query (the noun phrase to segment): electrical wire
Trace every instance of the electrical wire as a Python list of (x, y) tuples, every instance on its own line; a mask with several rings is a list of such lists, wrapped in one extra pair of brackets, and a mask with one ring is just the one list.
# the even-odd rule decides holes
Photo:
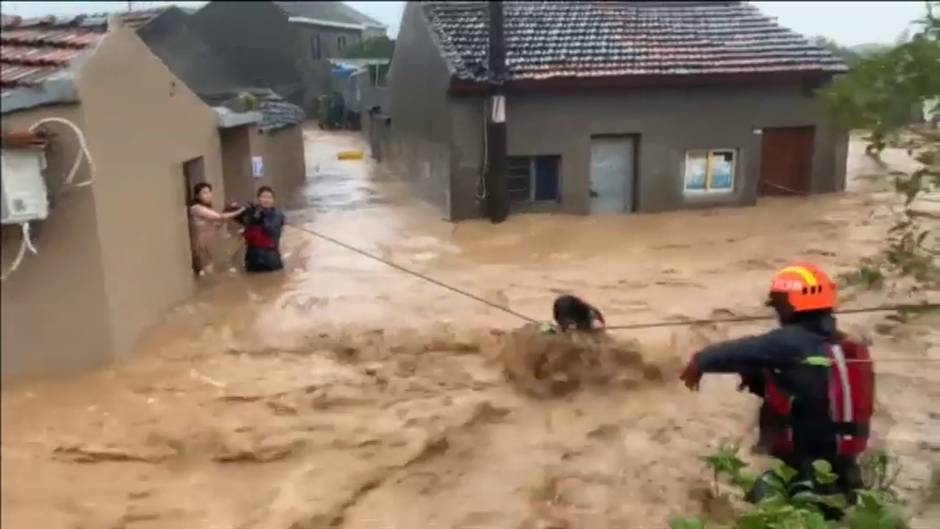
[[(90, 173), (94, 173), (94, 163), (87, 146), (84, 134), (79, 127), (72, 122), (64, 118), (56, 117), (48, 117), (39, 120), (28, 129), (32, 133), (41, 126), (48, 123), (59, 123), (67, 126), (75, 133), (79, 143), (79, 150), (76, 154), (75, 160), (71, 168), (64, 181), (63, 185), (73, 185), (72, 181), (76, 175), (81, 163), (82, 155), (87, 159), (89, 166)], [(74, 187), (85, 187), (92, 183), (91, 175), (88, 180), (75, 184)]]
[(29, 239), (29, 222), (24, 222), (21, 226), (22, 233), (21, 237), (22, 237), (18, 252), (10, 268), (6, 272), (0, 273), (0, 281), (4, 281), (18, 269), (26, 253), (27, 248), (30, 248), (35, 255), (36, 251), (31, 242), (27, 242)]
[[(39, 120), (29, 127), (29, 132), (33, 133), (41, 126), (48, 123), (59, 123), (67, 126), (75, 133), (79, 144), (79, 148), (74, 161), (63, 183), (63, 187), (71, 185), (75, 187), (87, 187), (93, 182), (94, 163), (87, 146), (84, 134), (79, 127), (67, 119), (58, 117), (48, 117)], [(0, 273), (0, 281), (6, 281), (19, 267), (22, 263), (27, 249), (35, 255), (39, 253), (31, 240), (29, 222), (27, 221), (21, 224), (22, 236), (20, 247), (10, 269), (5, 272)], [(79, 169), (83, 155), (88, 160), (90, 177), (86, 181), (74, 184), (72, 183)]]

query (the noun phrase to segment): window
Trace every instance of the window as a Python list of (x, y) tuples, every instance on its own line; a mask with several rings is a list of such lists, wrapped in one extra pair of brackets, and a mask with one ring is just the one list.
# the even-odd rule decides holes
[(684, 172), (684, 191), (689, 194), (703, 193), (732, 192), (734, 187), (734, 183), (736, 160), (736, 150), (730, 149), (715, 149), (713, 150), (691, 150), (686, 152)]
[(320, 35), (316, 34), (311, 37), (311, 55), (313, 59), (319, 59), (323, 56), (321, 54)]
[(560, 156), (554, 155), (542, 155), (529, 157), (508, 157), (508, 187), (511, 201), (517, 203), (535, 202), (560, 201), (560, 180), (559, 176)]
[(346, 46), (347, 41), (346, 40), (346, 36), (338, 36), (337, 39), (337, 49), (338, 51), (342, 51)]

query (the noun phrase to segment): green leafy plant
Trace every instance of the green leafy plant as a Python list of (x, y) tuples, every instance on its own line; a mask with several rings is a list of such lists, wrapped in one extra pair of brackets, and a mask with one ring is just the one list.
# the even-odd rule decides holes
[(377, 36), (351, 45), (344, 49), (341, 55), (344, 58), (391, 58), (394, 52), (395, 45), (395, 41), (385, 36)]
[[(849, 506), (843, 496), (824, 494), (816, 490), (836, 483), (839, 479), (828, 462), (819, 460), (813, 463), (812, 477), (808, 479), (782, 462), (776, 462), (772, 470), (755, 479), (755, 475), (738, 455), (738, 443), (722, 441), (715, 452), (703, 458), (716, 483), (713, 493), (719, 495), (718, 480), (727, 479), (737, 490), (738, 500), (735, 519), (729, 523), (715, 523), (696, 516), (674, 518), (670, 523), (670, 529), (906, 529), (906, 521), (892, 494), (885, 491), (890, 488), (891, 472), (881, 472), (876, 482), (883, 490), (875, 489), (857, 491), (857, 502)], [(757, 481), (761, 479), (764, 492), (762, 499), (756, 505), (742, 501)], [(874, 454), (871, 460), (875, 470), (890, 468), (891, 458), (883, 454)]]
[(901, 470), (901, 464), (897, 458), (881, 450), (874, 450), (864, 455), (859, 461), (859, 465), (862, 476), (862, 480), (866, 488), (875, 492), (887, 495), (893, 499), (898, 499), (894, 488)]
[(838, 277), (840, 286), (845, 287), (859, 285), (868, 290), (881, 288), (885, 279), (884, 274), (878, 266), (869, 264), (865, 264), (854, 271), (842, 274)]

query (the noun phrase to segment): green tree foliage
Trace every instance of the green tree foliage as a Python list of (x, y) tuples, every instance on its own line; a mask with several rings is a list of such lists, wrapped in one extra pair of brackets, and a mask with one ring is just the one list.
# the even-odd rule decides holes
[(842, 46), (835, 41), (822, 36), (817, 36), (810, 39), (812, 43), (829, 51), (834, 55), (842, 60), (851, 67), (855, 66), (862, 58), (862, 54), (848, 47)]
[(920, 23), (920, 30), (907, 41), (882, 52), (860, 60), (852, 71), (839, 79), (825, 92), (825, 96), (840, 122), (847, 128), (869, 130), (878, 153), (886, 146), (885, 140), (901, 131), (911, 120), (911, 108), (940, 96), (940, 20), (934, 14), (934, 9), (940, 10), (940, 2), (927, 2), (928, 13)]
[(910, 38), (880, 53), (861, 59), (849, 73), (836, 80), (823, 94), (839, 123), (847, 129), (861, 129), (869, 131), (867, 153), (880, 162), (880, 153), (888, 146), (904, 148), (924, 166), (910, 173), (894, 172), (895, 188), (903, 198), (904, 208), (888, 237), (889, 246), (885, 251), (879, 267), (888, 272), (908, 276), (927, 282), (940, 281), (940, 272), (936, 265), (938, 250), (931, 246), (933, 219), (923, 219), (923, 214), (912, 209), (912, 204), (926, 191), (940, 187), (940, 131), (930, 125), (912, 126), (912, 109), (928, 109), (934, 113), (940, 110), (940, 2), (927, 2), (925, 18), (917, 22), (917, 30)]
[(365, 40), (348, 47), (342, 52), (342, 58), (391, 58), (394, 51), (395, 41), (385, 36), (381, 36)]

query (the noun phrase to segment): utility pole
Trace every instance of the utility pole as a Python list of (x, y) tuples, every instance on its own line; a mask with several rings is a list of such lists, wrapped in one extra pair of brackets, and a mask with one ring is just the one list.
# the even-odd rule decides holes
[(485, 204), (486, 214), (494, 224), (502, 222), (508, 217), (510, 204), (507, 177), (508, 168), (507, 157), (506, 101), (503, 83), (506, 79), (506, 52), (504, 22), (504, 6), (502, 1), (488, 1), (489, 18), (488, 59), (489, 111), (487, 117), (487, 172), (484, 176), (486, 183), (486, 193)]

